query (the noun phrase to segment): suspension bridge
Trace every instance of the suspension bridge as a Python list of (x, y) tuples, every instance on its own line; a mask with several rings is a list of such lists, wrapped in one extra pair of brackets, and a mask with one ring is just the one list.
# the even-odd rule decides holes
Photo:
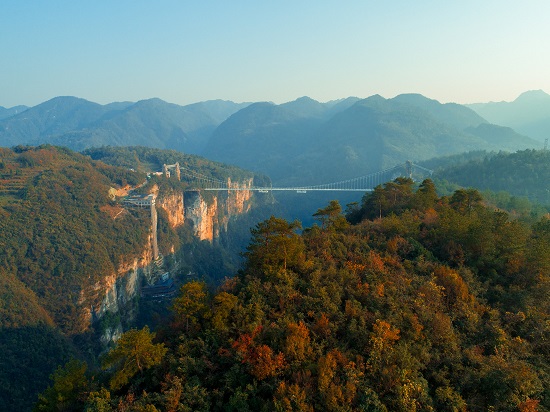
[(286, 187), (266, 186), (258, 186), (244, 187), (234, 183), (213, 178), (184, 167), (180, 166), (181, 179), (186, 180), (198, 189), (209, 191), (257, 191), (261, 193), (267, 193), (273, 191), (293, 191), (299, 193), (306, 193), (310, 191), (327, 191), (366, 192), (373, 191), (375, 187), (400, 177), (407, 177), (415, 180), (419, 180), (432, 175), (433, 171), (408, 161), (403, 164), (362, 176), (345, 180), (330, 183), (314, 185)]

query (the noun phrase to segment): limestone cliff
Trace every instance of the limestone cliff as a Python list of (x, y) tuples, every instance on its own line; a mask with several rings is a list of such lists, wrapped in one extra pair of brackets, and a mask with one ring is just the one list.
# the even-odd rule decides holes
[(184, 196), (185, 202), (185, 217), (192, 223), (195, 235), (201, 240), (207, 240), (211, 242), (219, 236), (219, 226), (216, 218), (218, 213), (218, 198), (215, 196), (209, 205), (203, 198), (200, 191), (187, 191)]
[[(249, 190), (236, 190), (232, 191), (224, 192), (226, 195), (224, 205), (225, 209), (221, 216), (222, 227), (227, 231), (227, 225), (231, 217), (234, 217), (249, 212), (252, 204), (252, 196), (253, 192)], [(252, 178), (242, 182), (233, 182), (228, 178), (228, 187), (233, 188), (243, 188), (248, 189), (253, 186), (253, 180)]]
[[(252, 191), (248, 190), (233, 190), (214, 192), (208, 192), (217, 194), (207, 198), (206, 199), (200, 191), (195, 190), (184, 192), (184, 217), (192, 222), (195, 235), (201, 240), (206, 240), (212, 242), (219, 238), (220, 231), (227, 231), (227, 226), (231, 218), (246, 213), (250, 210), (252, 203)], [(246, 189), (252, 187), (252, 178), (244, 182), (235, 183), (228, 179), (228, 187), (233, 188), (242, 188)]]
[[(228, 224), (231, 219), (248, 212), (252, 206), (252, 190), (234, 190), (204, 193), (198, 190), (192, 190), (183, 192), (173, 188), (163, 192), (159, 190), (158, 186), (154, 185), (151, 190), (154, 197), (150, 215), (151, 223), (150, 234), (140, 256), (128, 258), (120, 265), (114, 273), (109, 274), (82, 293), (80, 304), (85, 308), (82, 319), (84, 328), (92, 322), (98, 322), (108, 314), (122, 316), (126, 319), (134, 317), (136, 309), (135, 298), (140, 295), (141, 284), (152, 283), (162, 270), (162, 255), (159, 259), (157, 243), (157, 210), (162, 209), (170, 227), (177, 228), (187, 223), (192, 225), (194, 234), (201, 240), (214, 242), (220, 237), (220, 231), (227, 231)], [(105, 344), (120, 337), (121, 327), (119, 323), (109, 324), (102, 333), (101, 341)], [(228, 188), (250, 188), (254, 182), (250, 179), (239, 183), (228, 181)]]
[(185, 221), (184, 210), (184, 197), (182, 192), (174, 190), (157, 197), (157, 207), (161, 208), (166, 212), (170, 226), (174, 229), (183, 225)]
[(102, 280), (95, 283), (85, 291), (82, 292), (80, 304), (84, 307), (84, 317), (88, 323), (96, 321), (100, 319), (108, 312), (115, 313), (119, 313), (123, 311), (132, 312), (131, 302), (139, 293), (142, 281), (145, 277), (146, 282), (152, 280), (155, 267), (153, 264), (154, 260), (153, 233), (151, 233), (147, 242), (140, 256), (129, 258), (125, 261), (112, 273), (102, 278)]

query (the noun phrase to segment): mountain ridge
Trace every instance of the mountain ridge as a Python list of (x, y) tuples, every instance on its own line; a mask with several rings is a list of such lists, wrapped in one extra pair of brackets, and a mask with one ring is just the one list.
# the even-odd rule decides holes
[(175, 149), (192, 153), (200, 152), (205, 140), (220, 122), (249, 103), (235, 103), (228, 101), (208, 101), (185, 106), (169, 103), (157, 98), (142, 100), (134, 103), (128, 102), (115, 102), (103, 105), (72, 96), (59, 96), (28, 109), (23, 113), (18, 113), (0, 120), (0, 145), (7, 147), (22, 144), (38, 145), (46, 143), (70, 147), (74, 150), (82, 150), (89, 147), (108, 145), (141, 145)]
[(536, 147), (538, 143), (511, 130), (492, 125), (472, 110), (456, 104), (443, 104), (420, 95), (409, 94), (387, 99), (377, 95), (357, 101), (328, 117), (320, 117), (320, 105), (309, 99), (300, 98), (296, 101), (279, 105), (272, 104), (252, 105), (236, 113), (217, 128), (205, 149), (204, 155), (218, 161), (231, 162), (246, 168), (268, 174), (276, 183), (293, 184), (317, 184), (360, 176), (409, 160), (420, 160), (442, 155), (482, 149), (495, 150), (513, 150)]
[(511, 102), (499, 102), (477, 103), (465, 105), (475, 111), (484, 118), (493, 123), (512, 128), (523, 134), (541, 141), (543, 141), (550, 136), (550, 96), (542, 90), (531, 90), (523, 93)]
[[(74, 150), (105, 146), (148, 146), (196, 154), (268, 174), (274, 179), (285, 183), (316, 184), (315, 177), (332, 176), (336, 179), (346, 179), (409, 160), (419, 160), (471, 150), (514, 150), (538, 147), (539, 143), (508, 128), (496, 126), (468, 107), (452, 103), (444, 104), (419, 94), (407, 93), (387, 99), (377, 94), (364, 99), (353, 97), (322, 103), (306, 96), (281, 104), (265, 102), (244, 103), (216, 100), (181, 106), (155, 98), (133, 102), (118, 102), (102, 105), (72, 96), (60, 96), (0, 121), (0, 144), (4, 146), (47, 143), (69, 147)], [(297, 176), (303, 177), (305, 181), (297, 182)], [(537, 91), (538, 99), (546, 94)], [(522, 98), (529, 100), (529, 93)]]

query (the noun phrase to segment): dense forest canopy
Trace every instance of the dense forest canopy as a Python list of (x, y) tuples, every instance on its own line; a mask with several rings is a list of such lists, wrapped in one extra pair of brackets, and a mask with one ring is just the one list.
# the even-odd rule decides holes
[[(133, 213), (122, 214), (116, 219), (112, 219), (109, 213), (110, 201), (108, 195), (110, 186), (136, 184), (145, 179), (145, 175), (91, 160), (71, 151), (50, 146), (35, 147), (17, 147), (12, 150), (3, 150), (0, 154), (0, 254), (0, 265), (13, 280), (11, 284), (26, 293), (36, 297), (29, 302), (37, 302), (61, 329), (70, 334), (86, 329), (77, 304), (85, 290), (107, 273), (114, 273), (123, 257), (134, 255), (140, 251), (148, 234), (148, 222)], [(40, 318), (24, 316), (22, 311), (20, 321), (12, 321), (10, 326), (19, 326), (34, 322)], [(11, 318), (20, 311), (11, 309)], [(30, 299), (17, 299), (21, 305)]]
[[(86, 364), (70, 363), (56, 372), (53, 385), (42, 396), (36, 410), (211, 411), (314, 411), (545, 411), (550, 409), (549, 366), (550, 220), (547, 216), (532, 224), (523, 223), (486, 204), (478, 191), (464, 188), (446, 197), (437, 196), (433, 182), (426, 180), (416, 191), (412, 181), (402, 178), (379, 187), (344, 217), (337, 201), (314, 213), (318, 223), (298, 234), (299, 223), (272, 217), (254, 227), (242, 270), (213, 293), (202, 282), (185, 283), (173, 305), (171, 322), (153, 334), (148, 329), (129, 331), (103, 362), (104, 373), (86, 369)], [(127, 367), (137, 361), (141, 367)]]
[[(99, 344), (99, 335), (112, 323), (123, 322), (127, 328), (137, 319), (121, 319), (121, 314), (111, 313), (100, 321), (91, 324), (90, 311), (101, 307), (106, 292), (105, 279), (116, 275), (122, 264), (127, 264), (143, 254), (151, 234), (151, 212), (146, 209), (141, 210), (124, 207), (109, 195), (112, 188), (125, 190), (147, 183), (142, 189), (150, 192), (155, 184), (160, 196), (173, 189), (184, 190), (191, 183), (162, 177), (147, 179), (146, 171), (162, 169), (164, 163), (179, 163), (212, 178), (237, 180), (255, 178), (249, 172), (172, 151), (141, 148), (98, 149), (86, 156), (64, 148), (45, 145), (37, 147), (19, 146), (10, 149), (0, 148), (0, 350), (8, 357), (0, 361), (0, 410), (27, 410), (33, 402), (33, 397), (47, 385), (48, 376), (58, 364), (66, 362), (71, 355), (92, 360)], [(238, 228), (242, 235), (221, 237), (219, 244), (214, 245), (195, 239), (189, 226), (172, 228), (166, 213), (159, 207), (157, 233), (160, 252), (169, 256), (174, 248), (178, 256), (165, 259), (167, 269), (177, 258), (181, 271), (198, 273), (213, 281), (235, 272), (240, 257), (234, 251), (242, 249), (246, 228), (265, 217), (251, 216), (257, 221), (232, 221), (228, 223), (230, 230)], [(144, 320), (155, 316), (155, 308), (144, 307), (142, 311)], [(138, 296), (128, 304), (137, 305)]]
[[(221, 180), (229, 178), (235, 181), (240, 181), (248, 178), (252, 178), (254, 174), (243, 169), (233, 166), (212, 161), (199, 156), (186, 154), (173, 150), (165, 150), (141, 146), (123, 147), (108, 147), (95, 148), (84, 150), (83, 154), (89, 156), (95, 160), (100, 160), (109, 165), (124, 167), (145, 173), (162, 171), (164, 164), (171, 165), (178, 162), (182, 167), (196, 171), (200, 171), (200, 174), (206, 177)], [(185, 180), (185, 173), (181, 176)]]
[(465, 187), (475, 187), (481, 189), (489, 189), (496, 192), (505, 191), (517, 196), (528, 197), (531, 201), (550, 205), (550, 191), (548, 182), (550, 181), (550, 152), (546, 150), (525, 150), (512, 153), (501, 152), (476, 156), (472, 155), (473, 159), (448, 166), (442, 165), (441, 169), (436, 172), (437, 176)]
[(122, 258), (136, 254), (142, 247), (148, 233), (148, 224), (138, 215), (122, 213), (118, 219), (112, 219), (109, 210), (115, 208), (107, 196), (110, 187), (137, 183), (145, 180), (145, 175), (95, 161), (66, 149), (47, 146), (0, 149), (0, 347), (2, 355), (0, 366), (0, 410), (14, 410), (28, 408), (33, 402), (33, 395), (44, 388), (49, 375), (57, 364), (65, 362), (76, 353), (73, 343), (67, 336), (79, 334), (89, 327), (89, 321), (82, 316), (81, 298), (95, 291), (90, 287), (107, 274), (114, 273)]

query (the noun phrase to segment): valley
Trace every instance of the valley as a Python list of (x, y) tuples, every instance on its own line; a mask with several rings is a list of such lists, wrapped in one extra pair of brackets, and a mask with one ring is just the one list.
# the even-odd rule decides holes
[[(337, 403), (355, 404), (365, 402), (387, 408), (407, 408), (401, 391), (414, 381), (417, 404), (439, 407), (452, 403), (458, 410), (470, 403), (499, 404), (489, 382), (493, 373), (503, 373), (521, 395), (519, 401), (506, 394), (507, 405), (527, 405), (530, 399), (547, 402), (541, 385), (548, 373), (540, 357), (546, 346), (533, 338), (526, 327), (547, 318), (546, 305), (534, 306), (532, 300), (545, 299), (546, 260), (528, 249), (547, 250), (546, 226), (550, 210), (548, 154), (540, 140), (488, 121), (466, 106), (439, 103), (420, 95), (407, 94), (388, 99), (377, 96), (320, 103), (306, 97), (284, 104), (211, 101), (183, 107), (156, 100), (100, 105), (76, 98), (60, 97), (31, 108), (16, 108), (0, 111), (0, 115), (0, 229), (0, 350), (10, 355), (0, 368), (0, 408), (7, 410), (29, 409), (40, 392), (48, 406), (48, 375), (74, 357), (88, 367), (86, 391), (103, 395), (73, 404), (75, 410), (101, 401), (113, 405), (123, 399), (126, 389), (136, 394), (136, 405), (166, 405), (164, 392), (149, 398), (138, 393), (159, 391), (148, 378), (178, 386), (160, 372), (169, 369), (175, 378), (196, 381), (207, 407), (217, 411), (226, 402), (259, 410), (292, 403), (293, 397), (313, 399), (318, 410), (330, 409)], [(209, 367), (183, 375), (175, 371), (188, 360), (165, 363), (115, 389), (107, 389), (110, 370), (97, 375), (105, 355), (132, 329), (150, 327), (173, 356), (181, 356), (175, 342), (180, 339), (189, 350), (189, 362), (199, 362), (195, 346), (215, 336), (218, 343), (204, 348), (216, 363), (229, 365), (244, 383), (222, 384), (232, 378)], [(468, 384), (460, 384), (460, 374), (436, 375), (442, 364), (421, 354), (433, 348), (445, 348), (468, 361)], [(386, 349), (409, 379), (376, 383), (392, 372), (374, 358), (375, 342), (383, 335), (391, 338)], [(506, 343), (498, 343), (514, 366), (523, 368), (530, 388), (518, 388), (515, 372), (498, 367), (500, 353), (491, 351), (499, 329)], [(412, 304), (417, 293), (432, 294), (422, 310)], [(327, 361), (342, 370), (324, 383)], [(200, 402), (180, 394), (180, 401), (193, 411)], [(527, 356), (514, 352), (516, 337), (525, 342)], [(409, 356), (424, 365), (413, 370), (402, 363)], [(473, 389), (476, 374), (486, 379), (482, 390)], [(351, 382), (346, 375), (351, 369), (365, 377)], [(446, 357), (445, 364), (464, 367), (458, 359)], [(401, 292), (409, 299), (394, 313)], [(335, 343), (343, 338), (352, 345), (346, 349)], [(428, 272), (437, 274), (434, 285), (427, 280)], [(415, 350), (405, 357), (399, 357), (396, 351)], [(511, 231), (521, 237), (510, 246)], [(450, 298), (445, 288), (462, 295)], [(266, 356), (265, 364), (256, 363), (256, 357)], [(402, 282), (398, 293), (392, 277)], [(254, 389), (269, 382), (272, 389)]]

